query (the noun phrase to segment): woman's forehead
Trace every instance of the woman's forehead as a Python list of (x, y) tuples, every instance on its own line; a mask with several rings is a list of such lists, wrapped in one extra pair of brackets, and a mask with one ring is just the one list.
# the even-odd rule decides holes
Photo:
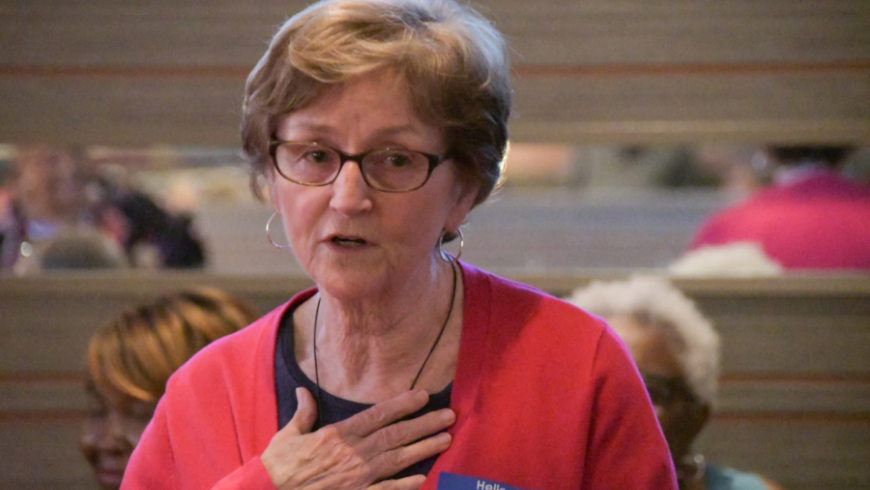
[(294, 134), (299, 133), (338, 138), (353, 135), (370, 139), (406, 138), (428, 139), (440, 137), (441, 131), (436, 127), (423, 121), (413, 108), (408, 92), (403, 85), (395, 86), (387, 76), (385, 85), (381, 85), (384, 77), (373, 74), (369, 77), (347, 82), (344, 86), (331, 88), (302, 108), (279, 118), (276, 125), (276, 136), (281, 139), (291, 139)]

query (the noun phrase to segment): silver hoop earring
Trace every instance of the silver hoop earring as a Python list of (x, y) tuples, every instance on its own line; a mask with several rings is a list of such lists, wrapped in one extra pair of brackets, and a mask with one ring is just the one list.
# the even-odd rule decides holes
[(453, 263), (459, 260), (461, 256), (462, 251), (464, 244), (464, 237), (461, 228), (457, 228), (456, 232), (458, 235), (460, 248), (457, 254), (453, 256), (448, 253), (443, 249), (445, 236), (446, 236), (448, 232), (446, 229), (442, 234), (438, 243), (438, 249), (441, 259), (448, 263)]
[(267, 221), (265, 229), (267, 239), (272, 246), (279, 249), (283, 249), (291, 246), (289, 244), (285, 245), (280, 245), (272, 239), (271, 234), (270, 228), (273, 220), (276, 216), (280, 215), (276, 212), (274, 212)]

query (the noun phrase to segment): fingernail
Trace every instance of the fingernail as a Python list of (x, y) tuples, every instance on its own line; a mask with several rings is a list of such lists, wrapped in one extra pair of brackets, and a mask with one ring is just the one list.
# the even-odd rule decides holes
[(448, 446), (450, 445), (452, 441), (452, 437), (449, 433), (445, 432), (442, 432), (436, 436), (439, 445)]
[(450, 409), (444, 409), (441, 415), (441, 419), (445, 422), (451, 424), (455, 422), (456, 418), (456, 414)]

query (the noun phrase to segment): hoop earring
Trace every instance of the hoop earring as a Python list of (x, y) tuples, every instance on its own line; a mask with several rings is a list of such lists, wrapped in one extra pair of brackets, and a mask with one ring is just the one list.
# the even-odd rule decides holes
[(438, 249), (441, 259), (448, 263), (454, 263), (460, 259), (462, 251), (464, 244), (464, 237), (461, 228), (457, 228), (456, 232), (458, 235), (460, 247), (458, 253), (454, 256), (453, 256), (446, 252), (443, 248), (445, 236), (447, 235), (448, 231), (446, 230), (443, 232), (438, 243)]
[(276, 212), (274, 212), (267, 221), (265, 229), (266, 233), (266, 237), (270, 244), (275, 248), (282, 249), (290, 247), (290, 244), (282, 245), (277, 244), (272, 238), (270, 229), (272, 222), (275, 217), (280, 215)]

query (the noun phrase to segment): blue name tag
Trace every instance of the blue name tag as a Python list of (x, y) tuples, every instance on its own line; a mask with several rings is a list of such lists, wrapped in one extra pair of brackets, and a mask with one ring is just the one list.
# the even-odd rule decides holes
[(509, 486), (504, 484), (484, 479), (453, 474), (445, 472), (441, 472), (438, 481), (437, 490), (523, 490), (516, 487)]

